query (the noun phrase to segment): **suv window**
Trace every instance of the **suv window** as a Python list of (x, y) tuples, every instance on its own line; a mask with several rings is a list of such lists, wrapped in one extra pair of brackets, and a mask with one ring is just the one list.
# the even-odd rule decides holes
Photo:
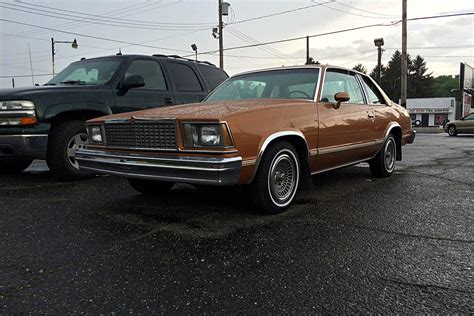
[(126, 73), (125, 74), (125, 78), (132, 75), (139, 75), (143, 76), (145, 82), (145, 86), (136, 89), (167, 90), (167, 85), (160, 65), (157, 61), (149, 60), (134, 60), (130, 65)]
[(321, 97), (321, 102), (335, 102), (334, 95), (339, 92), (348, 92), (350, 99), (348, 103), (355, 104), (365, 104), (362, 94), (361, 88), (358, 82), (354, 73), (348, 71), (340, 70), (327, 70), (325, 76), (323, 89)]
[(367, 93), (368, 103), (371, 104), (385, 104), (385, 101), (379, 90), (371, 80), (371, 79), (365, 76), (361, 76), (363, 80), (363, 84)]
[(214, 90), (219, 85), (228, 78), (228, 77), (225, 72), (218, 68), (209, 66), (208, 65), (198, 64), (198, 67), (201, 72), (209, 85), (210, 91)]
[(184, 64), (178, 63), (168, 63), (169, 70), (173, 75), (173, 79), (177, 92), (199, 92), (204, 91), (197, 76), (193, 69), (189, 66)]

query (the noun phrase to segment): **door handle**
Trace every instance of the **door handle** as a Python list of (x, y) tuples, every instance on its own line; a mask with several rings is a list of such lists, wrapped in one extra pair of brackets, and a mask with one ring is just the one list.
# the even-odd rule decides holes
[(369, 111), (367, 111), (367, 114), (369, 118), (374, 118), (374, 113)]
[(167, 104), (174, 104), (173, 99), (169, 97), (167, 97), (163, 99), (164, 103)]

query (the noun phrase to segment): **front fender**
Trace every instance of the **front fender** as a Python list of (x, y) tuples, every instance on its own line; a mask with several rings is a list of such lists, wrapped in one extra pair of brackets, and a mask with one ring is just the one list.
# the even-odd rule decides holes
[(98, 112), (104, 115), (108, 115), (112, 114), (111, 108), (105, 104), (99, 103), (93, 103), (90, 102), (86, 103), (76, 103), (58, 104), (47, 107), (44, 113), (43, 119), (47, 121), (52, 119), (56, 116), (61, 113), (68, 112), (93, 111)]

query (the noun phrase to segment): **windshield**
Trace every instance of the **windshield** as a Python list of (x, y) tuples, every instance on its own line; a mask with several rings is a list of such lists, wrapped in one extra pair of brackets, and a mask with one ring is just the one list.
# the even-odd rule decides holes
[(318, 68), (305, 69), (289, 69), (265, 71), (240, 75), (231, 78), (226, 81), (209, 95), (205, 102), (224, 100), (259, 99), (267, 98), (280, 99), (301, 99), (314, 100), (320, 69)]
[(121, 60), (113, 59), (98, 59), (94, 60), (85, 60), (71, 64), (59, 73), (52, 79), (45, 85), (73, 84), (94, 85), (102, 84), (111, 79), (121, 62)]

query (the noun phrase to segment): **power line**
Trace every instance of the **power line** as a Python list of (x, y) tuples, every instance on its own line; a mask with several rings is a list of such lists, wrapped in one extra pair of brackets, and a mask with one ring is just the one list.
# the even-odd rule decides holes
[[(125, 18), (111, 16), (94, 14), (77, 11), (62, 9), (41, 5), (26, 2), (22, 1), (21, 3), (27, 6), (31, 6), (50, 9), (48, 11), (44, 10), (42, 12), (50, 12), (50, 10), (73, 13), (75, 15), (81, 15), (100, 18), (105, 19), (120, 21), (130, 22), (140, 24), (160, 25), (160, 26), (164, 25), (181, 26), (212, 26), (216, 23), (212, 22), (200, 23), (182, 23), (164, 22), (148, 21), (144, 20), (128, 19), (123, 19)], [(161, 8), (169, 5), (169, 4), (161, 6), (157, 8)], [(25, 8), (25, 6), (21, 6), (17, 4), (15, 5), (20, 7)], [(163, 2), (162, 0), (157, 3)], [(179, 3), (180, 1), (174, 2)], [(4, 1), (0, 3), (5, 3)]]
[(293, 9), (274, 13), (262, 16), (235, 21), (231, 23), (229, 23), (229, 25), (236, 24), (263, 19), (271, 17), (285, 14), (289, 13), (303, 10), (314, 7), (320, 6), (324, 4), (330, 3), (333, 1), (327, 1), (327, 2), (310, 5)]
[[(4, 76), (0, 76), (0, 78), (17, 78), (28, 77), (32, 77), (31, 73), (30, 75), (18, 75)], [(51, 76), (52, 74), (50, 73), (48, 74), (34, 74), (34, 76)]]
[[(355, 27), (333, 31), (316, 34), (308, 36), (310, 38), (318, 37), (336, 34), (369, 28), (380, 27), (394, 26), (399, 24), (402, 20), (398, 20), (387, 23), (382, 23), (372, 24)], [(308, 38), (305, 36), (300, 36), (302, 37), (297, 37), (285, 39), (271, 41), (254, 44), (225, 48), (224, 51), (256, 47), (265, 45), (269, 45), (283, 43), (293, 41), (302, 40)], [(462, 13), (451, 14), (430, 16), (421, 17), (406, 19), (409, 21), (416, 21), (443, 18), (474, 15), (474, 12), (466, 12)], [(219, 51), (216, 50), (200, 53), (201, 54), (214, 53)], [(194, 56), (192, 55), (187, 55), (183, 57)]]
[[(340, 9), (334, 8), (325, 4), (319, 4), (322, 6), (329, 9), (346, 14), (352, 15), (355, 16), (363, 17), (367, 18), (380, 19), (387, 19), (387, 17), (374, 16), (370, 16), (366, 15), (358, 14), (346, 11)], [(312, 1), (314, 3), (318, 3), (313, 0)]]
[(80, 33), (61, 30), (53, 28), (35, 25), (11, 20), (0, 18), (0, 21), (16, 24), (28, 26), (57, 32), (67, 34), (85, 37), (94, 39), (126, 44), (143, 47), (151, 48), (160, 49), (168, 51), (181, 52), (192, 53), (188, 50), (172, 49), (163, 47), (153, 46), (136, 43), (121, 40), (113, 39), (102, 37), (90, 35)]
[(347, 7), (358, 11), (367, 13), (375, 15), (390, 17), (392, 18), (399, 17), (398, 15), (389, 15), (376, 12), (366, 10), (351, 6), (350, 5), (335, 1), (333, 2), (339, 5)]
[[(111, 11), (106, 12), (105, 14), (112, 14), (112, 16), (116, 16), (120, 17), (134, 15), (139, 13), (144, 12), (144, 7), (148, 13), (148, 11), (157, 9), (162, 7), (154, 8), (149, 8), (156, 5), (162, 2), (164, 0), (160, 0), (156, 2), (146, 2), (141, 4), (123, 7), (123, 8)], [(84, 23), (78, 22), (67, 22), (53, 25), (52, 27), (63, 27), (74, 28)], [(19, 34), (25, 34), (25, 33), (29, 35), (34, 34), (34, 35), (46, 33), (44, 30), (31, 29), (33, 30), (20, 32)], [(182, 0), (177, 0), (179, 1), (169, 4), (170, 5), (180, 2)], [(138, 10), (142, 9), (142, 11), (135, 12), (138, 8)]]
[[(33, 9), (29, 8), (25, 9), (16, 8), (20, 6), (12, 7), (6, 6), (1, 4), (0, 7), (10, 10), (18, 11), (36, 15), (50, 17), (63, 20), (74, 21), (85, 23), (118, 27), (122, 27), (138, 29), (157, 30), (165, 30), (169, 31), (180, 30), (194, 30), (198, 27), (184, 26), (151, 26), (146, 24), (125, 22), (116, 23), (109, 21), (103, 21), (102, 19), (94, 18), (89, 18), (85, 19), (76, 15), (74, 15), (63, 13), (57, 13), (49, 11), (38, 9)], [(46, 13), (40, 13), (36, 11), (48, 12)], [(7, 4), (1, 1), (0, 3)]]

